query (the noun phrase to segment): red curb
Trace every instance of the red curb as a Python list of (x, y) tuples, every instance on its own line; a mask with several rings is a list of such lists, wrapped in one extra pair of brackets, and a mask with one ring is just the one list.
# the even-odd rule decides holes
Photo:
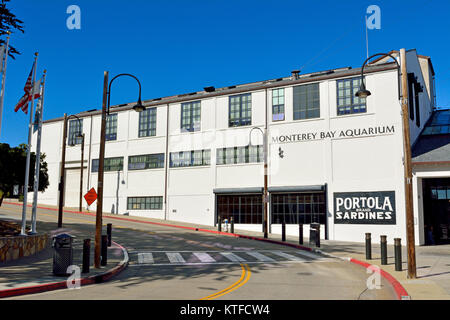
[[(50, 283), (31, 286), (0, 290), (0, 298), (10, 297), (24, 295), (33, 294), (62, 289), (67, 289), (67, 281), (59, 281), (61, 282)], [(123, 250), (124, 254), (124, 259), (118, 265), (106, 272), (100, 274), (87, 277), (80, 279), (80, 285), (84, 286), (92, 284), (105, 282), (119, 273), (128, 266), (128, 255), (125, 248), (116, 242), (112, 241), (118, 247)]]
[[(296, 248), (302, 250), (309, 251), (313, 251), (313, 249), (308, 247), (280, 241), (256, 237), (244, 235), (230, 233), (206, 229), (202, 229), (198, 228), (183, 226), (161, 223), (145, 221), (128, 218), (116, 217), (105, 216), (104, 218), (108, 218), (133, 222), (156, 225), (179, 228), (191, 230), (211, 233), (228, 236), (231, 236), (253, 240), (267, 242), (287, 246)], [(385, 271), (381, 269), (377, 268), (376, 270), (392, 285), (397, 295), (397, 299), (401, 300), (406, 299), (410, 299), (409, 295), (402, 285), (391, 275)], [(367, 268), (371, 265), (370, 264), (351, 258), (350, 257), (350, 262)], [(95, 214), (77, 211), (64, 210), (64, 212), (74, 213), (95, 216)], [(57, 211), (57, 209), (38, 206), (38, 208), (50, 210)], [(22, 206), (23, 204), (14, 203), (10, 202), (4, 202), (4, 203), (17, 205)]]

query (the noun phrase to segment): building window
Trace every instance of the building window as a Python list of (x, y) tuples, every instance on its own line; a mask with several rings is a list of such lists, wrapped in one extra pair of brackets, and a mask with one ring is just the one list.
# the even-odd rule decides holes
[(127, 200), (127, 210), (162, 210), (163, 202), (163, 197), (161, 196), (151, 196), (147, 197), (128, 197)]
[(78, 121), (77, 119), (73, 120), (70, 120), (69, 123), (68, 145), (72, 145), (81, 144), (82, 140), (82, 138), (77, 136), (83, 132), (83, 120)]
[(271, 211), (272, 223), (281, 224), (283, 221), (287, 224), (309, 224), (313, 222), (317, 222), (324, 225), (326, 221), (325, 198), (324, 193), (294, 193), (290, 194), (271, 194)]
[(155, 136), (156, 134), (156, 109), (155, 107), (153, 108), (148, 108), (145, 110), (139, 113), (139, 132), (138, 136), (140, 137), (144, 137)]
[(195, 102), (183, 103), (181, 105), (181, 132), (191, 132), (200, 130), (201, 116), (201, 104), (199, 100)]
[(277, 89), (273, 89), (272, 92), (272, 120), (275, 121), (279, 121), (284, 120), (285, 116), (284, 105), (284, 88), (281, 88)]
[(358, 91), (360, 89), (361, 79), (360, 77), (348, 79), (337, 80), (337, 114), (340, 115), (360, 113), (363, 113), (367, 111), (366, 106), (366, 99), (357, 97), (355, 95)]
[[(104, 172), (113, 171), (119, 171), (123, 170), (123, 157), (116, 157), (112, 158), (105, 158), (104, 161)], [(91, 172), (98, 172), (99, 168), (99, 159), (93, 159), (92, 162), (92, 167)]]
[(221, 219), (228, 219), (229, 222), (232, 216), (234, 223), (241, 224), (262, 224), (263, 208), (262, 194), (248, 195), (217, 195), (217, 208), (218, 212), (217, 216), (220, 216)]
[(210, 150), (195, 150), (193, 151), (174, 152), (170, 153), (170, 167), (173, 168), (180, 167), (201, 166), (210, 165)]
[(165, 154), (162, 153), (158, 154), (153, 154), (143, 155), (129, 156), (128, 161), (128, 169), (131, 170), (149, 169), (158, 168), (164, 168), (164, 155)]
[(115, 114), (111, 114), (107, 115), (106, 121), (106, 125), (105, 136), (106, 141), (117, 140), (117, 113)]
[(320, 104), (319, 87), (319, 83), (313, 83), (315, 84), (310, 84), (298, 86), (293, 87), (293, 111), (294, 113), (293, 120), (317, 118), (320, 117)]
[(251, 124), (251, 94), (241, 94), (243, 95), (231, 96), (229, 98), (229, 127), (243, 126)]
[(221, 148), (217, 149), (217, 156), (216, 161), (217, 165), (229, 164), (250, 163), (255, 163), (263, 161), (263, 145), (257, 146), (245, 146), (239, 147)]

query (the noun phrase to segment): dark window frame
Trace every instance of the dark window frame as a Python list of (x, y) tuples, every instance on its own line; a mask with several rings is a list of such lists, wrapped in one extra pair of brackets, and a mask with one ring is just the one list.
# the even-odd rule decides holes
[[(285, 88), (274, 88), (276, 89), (272, 89), (272, 121), (284, 121), (285, 119)], [(274, 93), (277, 92), (278, 94), (281, 90), (282, 94), (283, 95), (279, 95), (275, 96)], [(280, 103), (280, 97), (282, 97), (282, 103)]]
[(157, 109), (158, 108), (154, 107), (152, 108), (148, 108), (145, 110), (139, 113), (139, 118), (138, 137), (145, 137), (156, 136), (157, 116)]
[[(360, 88), (361, 81), (361, 77), (355, 77), (351, 78), (341, 79), (336, 80), (336, 92), (337, 114), (338, 116), (352, 114), (358, 114), (367, 113), (367, 102), (365, 98), (356, 97), (356, 93)], [(350, 95), (346, 95), (340, 96), (339, 92), (342, 91), (344, 92), (346, 90), (350, 90)], [(341, 99), (345, 101), (350, 98), (350, 103), (339, 104)], [(340, 83), (343, 83), (342, 90), (340, 89)], [(350, 87), (345, 85), (350, 81)], [(356, 85), (354, 85), (354, 81), (358, 81)]]
[(106, 118), (105, 137), (105, 141), (110, 141), (117, 140), (118, 117), (118, 112), (113, 114), (108, 114)]
[(74, 145), (81, 144), (83, 138), (75, 136), (81, 133), (82, 135), (83, 131), (83, 119), (79, 119), (81, 120), (79, 122), (78, 119), (73, 119), (69, 121), (69, 123), (68, 144), (69, 145)]
[(162, 210), (163, 208), (163, 197), (161, 196), (140, 196), (138, 197), (127, 197), (127, 210)]
[[(104, 158), (104, 172), (119, 171), (123, 171), (123, 163), (124, 157), (112, 157), (108, 158)], [(99, 168), (99, 159), (92, 159), (91, 172), (93, 173), (98, 172)], [(119, 164), (111, 164), (110, 162), (114, 161), (115, 160), (119, 160)]]
[(320, 118), (320, 83), (311, 83), (293, 87), (293, 120), (302, 120)]
[[(132, 171), (136, 170), (155, 169), (164, 168), (165, 158), (165, 154), (163, 153), (158, 153), (156, 154), (134, 155), (128, 157), (128, 170)], [(141, 161), (134, 161), (134, 159), (143, 160)]]
[[(201, 130), (201, 101), (191, 101), (193, 102), (182, 103), (181, 105), (180, 126), (181, 132), (193, 132)], [(184, 118), (188, 115), (188, 119)]]
[[(241, 94), (237, 95), (229, 96), (229, 104), (228, 117), (229, 127), (235, 127), (251, 125), (252, 121), (252, 93)], [(238, 99), (238, 103), (235, 102), (235, 99)], [(246, 97), (249, 98), (245, 101), (244, 101)], [(245, 117), (244, 114), (248, 114)]]

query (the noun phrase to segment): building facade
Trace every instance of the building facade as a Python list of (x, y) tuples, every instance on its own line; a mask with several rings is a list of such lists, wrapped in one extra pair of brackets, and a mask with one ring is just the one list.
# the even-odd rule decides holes
[[(132, 110), (132, 103), (113, 107), (107, 117), (103, 207), (105, 212), (134, 215), (215, 226), (219, 216), (224, 220), (233, 217), (236, 229), (262, 231), (264, 174), (263, 165), (263, 130), (268, 134), (268, 151), (269, 233), (281, 233), (281, 222), (287, 223), (287, 234), (298, 235), (298, 223), (304, 223), (306, 235), (311, 222), (321, 223), (321, 238), (362, 242), (367, 231), (375, 238), (386, 234), (390, 243), (397, 237), (406, 242), (405, 202), (402, 123), (397, 63), (380, 59), (365, 68), (365, 84), (372, 94), (366, 99), (355, 97), (361, 82), (360, 69), (343, 68), (308, 74), (292, 73), (289, 77), (221, 88), (209, 87), (202, 91), (145, 101), (146, 110), (139, 113)], [(75, 145), (66, 148), (64, 206), (78, 207), (80, 192), (80, 140), (74, 135), (81, 130), (85, 134), (83, 186), (83, 194), (97, 186), (101, 115), (101, 110), (92, 110), (77, 114), (82, 123), (72, 118), (68, 123), (68, 141)], [(417, 54), (414, 49), (406, 52), (407, 68), (414, 106), (410, 106), (410, 133), (412, 146), (416, 143), (434, 109), (434, 72), (429, 58)], [(44, 121), (41, 150), (46, 154), (51, 185), (38, 198), (39, 203), (57, 205), (63, 131), (63, 118)], [(418, 189), (422, 181), (414, 176), (414, 204), (416, 244), (425, 244), (424, 222)], [(83, 198), (84, 207), (95, 211), (95, 202), (89, 207)], [(448, 168), (438, 174), (450, 177)]]

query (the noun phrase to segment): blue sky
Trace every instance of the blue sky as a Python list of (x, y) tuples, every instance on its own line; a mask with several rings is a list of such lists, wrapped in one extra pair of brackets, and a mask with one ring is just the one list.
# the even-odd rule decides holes
[[(142, 99), (149, 99), (202, 90), (206, 86), (220, 87), (287, 76), (291, 70), (298, 69), (305, 73), (347, 66), (360, 67), (366, 57), (364, 19), (367, 6), (374, 4), (381, 8), (381, 30), (369, 30), (369, 53), (387, 52), (393, 49), (416, 48), (419, 54), (431, 56), (436, 74), (437, 106), (450, 107), (450, 63), (447, 55), (450, 50), (448, 15), (450, 11), (450, 1), (427, 1), (426, 6), (420, 0), (398, 1), (351, 1), (219, 0), (42, 0), (13, 0), (8, 5), (19, 18), (24, 21), (25, 34), (14, 33), (10, 42), (22, 53), (15, 60), (9, 59), (8, 64), (5, 101), (0, 140), (13, 146), (27, 142), (28, 118), (21, 110), (14, 114), (14, 106), (22, 95), (25, 82), (32, 65), (34, 52), (39, 51), (38, 74), (47, 68), (47, 80), (45, 101), (44, 120), (88, 110), (101, 108), (103, 79), (103, 70), (109, 71), (110, 78), (119, 73), (133, 73), (142, 82)], [(117, 104), (136, 101), (137, 87), (133, 79), (124, 77), (114, 82), (110, 104)], [(81, 8), (81, 30), (70, 30), (66, 27), (67, 7), (74, 4)]]

